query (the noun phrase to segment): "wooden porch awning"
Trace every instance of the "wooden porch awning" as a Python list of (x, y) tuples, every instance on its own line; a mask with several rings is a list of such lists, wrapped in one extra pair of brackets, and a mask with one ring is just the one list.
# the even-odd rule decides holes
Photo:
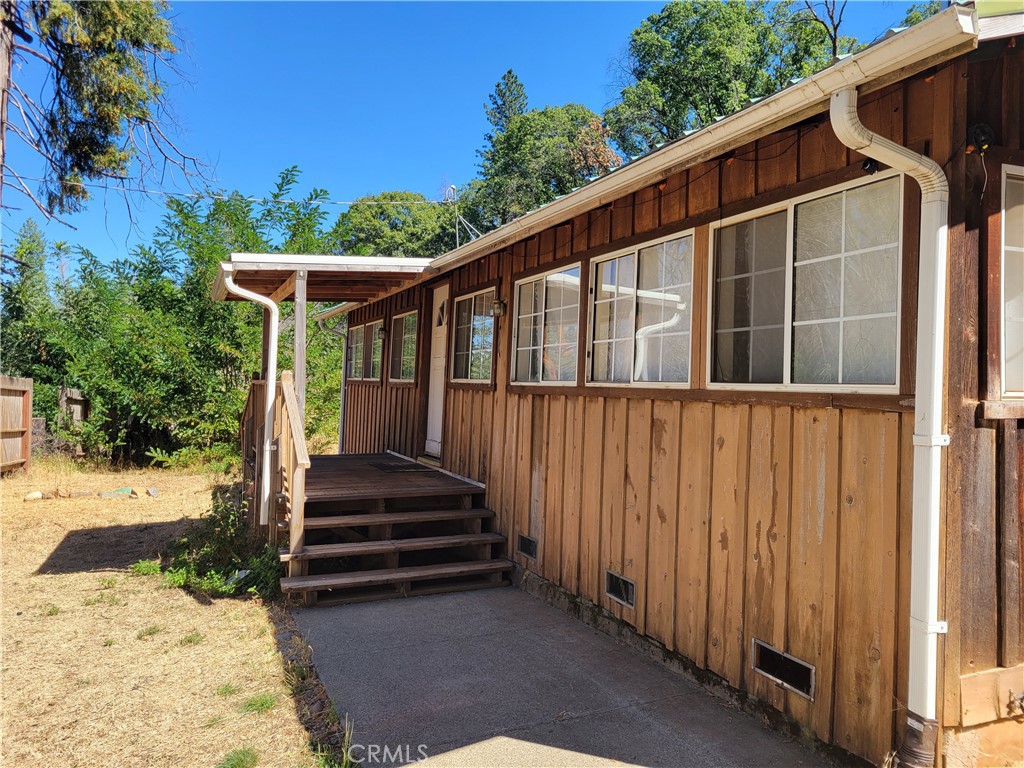
[(272, 298), (276, 302), (295, 300), (297, 279), (305, 277), (305, 299), (311, 301), (346, 302), (361, 302), (370, 301), (390, 290), (412, 281), (427, 269), (431, 260), (426, 258), (398, 258), (374, 256), (353, 256), (256, 254), (234, 253), (228, 262), (221, 262), (212, 290), (213, 300), (241, 300), (228, 291), (225, 285), (225, 275), (230, 274), (238, 286)]

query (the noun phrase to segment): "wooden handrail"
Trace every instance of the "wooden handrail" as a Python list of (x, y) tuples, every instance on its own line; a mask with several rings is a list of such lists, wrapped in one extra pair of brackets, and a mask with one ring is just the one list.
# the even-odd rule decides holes
[(285, 369), (282, 373), (280, 391), (284, 398), (285, 407), (284, 412), (290, 427), (292, 444), (294, 447), (296, 462), (307, 469), (310, 465), (310, 461), (304, 435), (304, 426), (301, 412), (298, 405), (297, 397), (294, 386), (294, 373)]
[[(276, 456), (278, 491), (276, 498), (281, 499), (286, 506), (288, 521), (288, 552), (290, 556), (287, 567), (289, 576), (306, 575), (308, 564), (303, 560), (295, 558), (304, 549), (304, 532), (305, 478), (310, 462), (304, 434), (304, 424), (295, 389), (293, 372), (285, 370), (281, 374), (275, 405), (276, 416), (274, 430), (277, 446)], [(270, 537), (276, 537), (276, 524), (277, 516), (276, 511), (272, 518)]]

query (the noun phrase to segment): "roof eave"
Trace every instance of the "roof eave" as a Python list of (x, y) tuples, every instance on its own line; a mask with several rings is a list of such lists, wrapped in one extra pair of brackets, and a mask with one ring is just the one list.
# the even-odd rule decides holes
[(835, 64), (748, 107), (658, 149), (594, 181), (578, 190), (523, 216), (433, 260), (431, 272), (446, 272), (537, 233), (582, 211), (600, 207), (672, 173), (716, 156), (820, 111), (832, 93), (842, 88), (858, 87), (895, 74), (901, 79), (977, 47), (978, 19), (973, 9), (952, 5), (942, 12)]

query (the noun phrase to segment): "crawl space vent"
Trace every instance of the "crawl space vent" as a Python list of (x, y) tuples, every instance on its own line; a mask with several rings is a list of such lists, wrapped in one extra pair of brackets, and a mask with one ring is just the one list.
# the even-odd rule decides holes
[(517, 549), (519, 553), (531, 559), (536, 559), (537, 555), (537, 540), (519, 533), (518, 538)]
[(813, 701), (815, 678), (815, 666), (783, 652), (760, 640), (753, 638), (752, 666), (754, 670), (764, 675), (778, 684)]
[(631, 581), (611, 571), (606, 571), (606, 594), (613, 599), (630, 607), (635, 606), (635, 584)]

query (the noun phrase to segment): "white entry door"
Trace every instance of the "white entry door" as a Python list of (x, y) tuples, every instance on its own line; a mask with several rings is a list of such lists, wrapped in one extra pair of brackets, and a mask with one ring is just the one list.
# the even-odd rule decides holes
[(445, 284), (434, 289), (433, 302), (427, 422), (425, 453), (435, 457), (441, 457), (441, 448), (447, 354), (447, 331), (449, 311), (449, 286)]

